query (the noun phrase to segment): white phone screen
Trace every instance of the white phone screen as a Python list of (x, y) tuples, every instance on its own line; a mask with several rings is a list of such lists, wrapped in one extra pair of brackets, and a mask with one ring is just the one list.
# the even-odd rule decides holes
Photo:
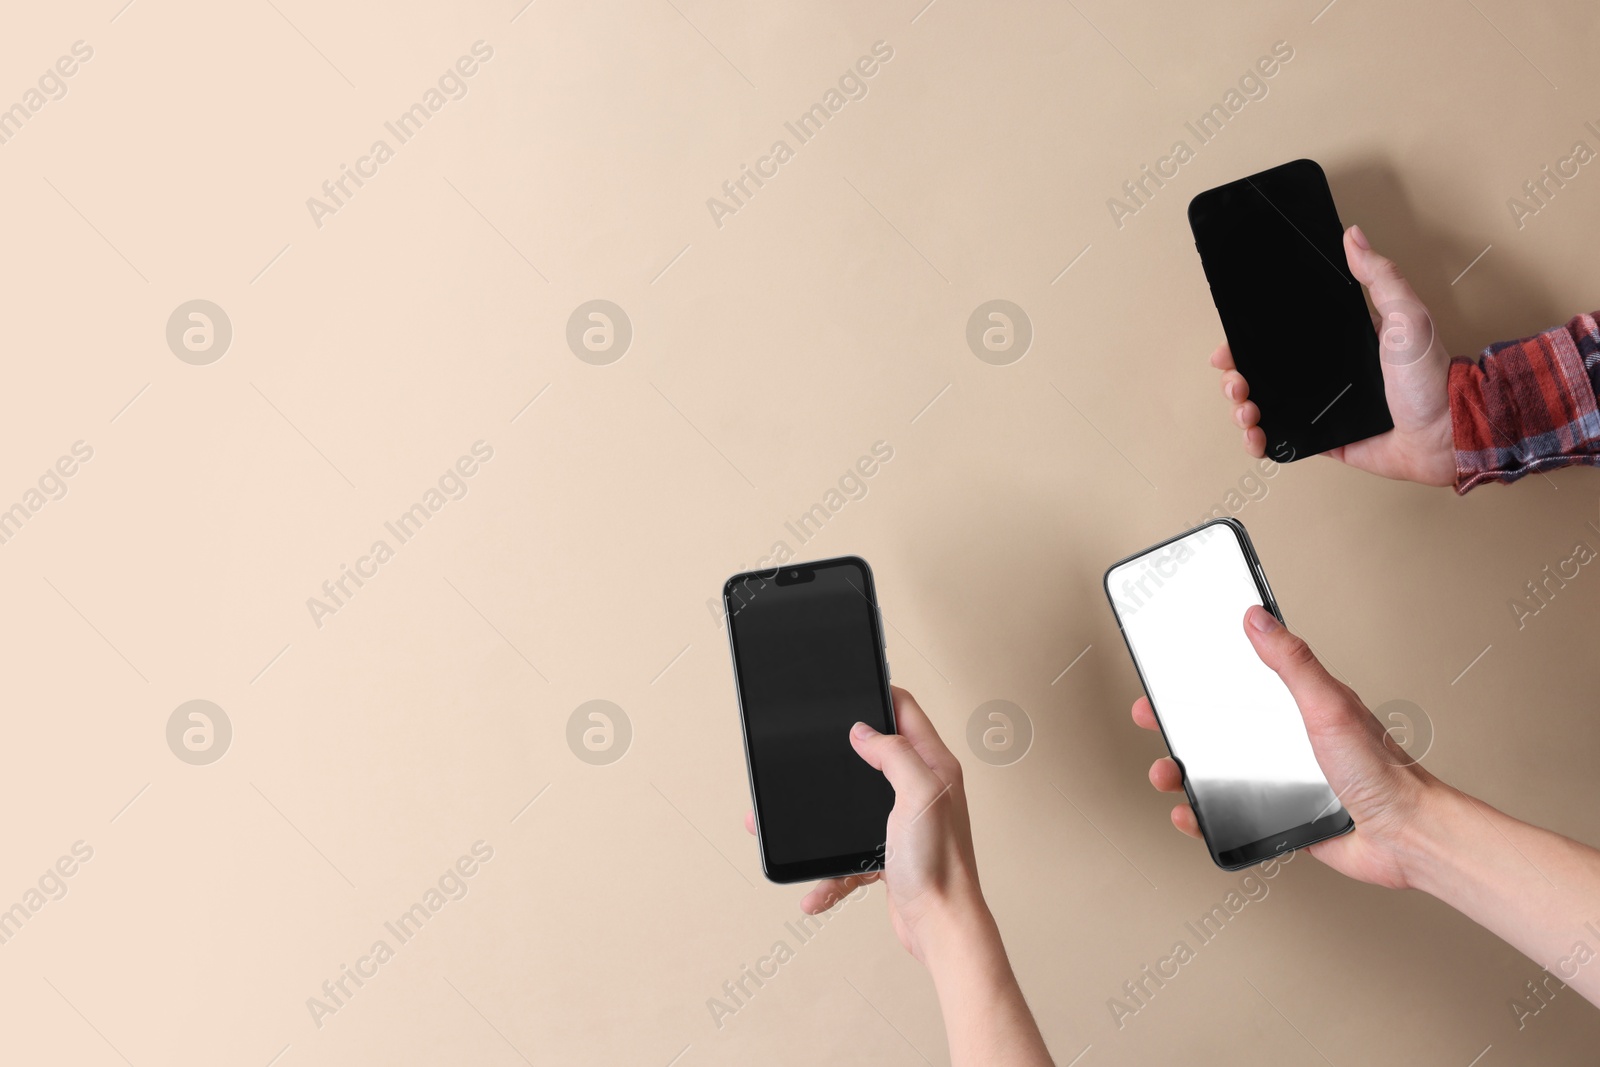
[(1315, 759), (1300, 712), (1282, 680), (1259, 659), (1243, 629), (1246, 609), (1264, 602), (1238, 534), (1227, 524), (1216, 522), (1118, 565), (1108, 573), (1107, 590), (1172, 754), (1186, 772), (1190, 793), (1212, 853), (1218, 854), (1279, 835), (1339, 811), (1340, 805)]

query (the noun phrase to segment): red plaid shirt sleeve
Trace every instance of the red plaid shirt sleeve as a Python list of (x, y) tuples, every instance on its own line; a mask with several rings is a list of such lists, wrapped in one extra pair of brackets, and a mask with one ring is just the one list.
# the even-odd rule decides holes
[(1487, 481), (1512, 482), (1526, 475), (1573, 464), (1600, 465), (1600, 415), (1595, 398), (1600, 387), (1600, 312), (1575, 317), (1567, 324), (1524, 339), (1493, 344), (1477, 360), (1454, 358), (1449, 371), (1449, 394), (1457, 475), (1455, 488), (1459, 495)]

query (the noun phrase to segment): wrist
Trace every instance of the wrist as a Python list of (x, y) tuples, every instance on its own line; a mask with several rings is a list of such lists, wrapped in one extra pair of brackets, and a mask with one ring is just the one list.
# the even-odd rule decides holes
[(1458, 872), (1460, 860), (1472, 826), (1470, 821), (1481, 817), (1472, 810), (1473, 801), (1465, 793), (1434, 779), (1425, 787), (1403, 837), (1401, 865), (1406, 886), (1442, 899)]
[(960, 967), (970, 966), (998, 948), (1002, 959), (1004, 954), (997, 925), (976, 883), (964, 883), (934, 895), (916, 924), (924, 964), (936, 974), (947, 964)]
[(1448, 402), (1439, 416), (1415, 434), (1419, 450), (1412, 480), (1428, 486), (1447, 488), (1456, 484), (1458, 474), (1452, 414)]
[(1435, 429), (1436, 437), (1442, 447), (1441, 452), (1436, 455), (1433, 467), (1434, 479), (1429, 483), (1437, 487), (1452, 488), (1457, 484), (1460, 472), (1456, 462), (1456, 452), (1453, 414), (1447, 402), (1440, 421), (1441, 425)]

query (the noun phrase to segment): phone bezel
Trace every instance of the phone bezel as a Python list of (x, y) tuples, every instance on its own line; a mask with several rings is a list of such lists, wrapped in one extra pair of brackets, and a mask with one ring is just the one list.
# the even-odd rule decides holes
[(1343, 806), (1329, 815), (1232, 849), (1217, 851), (1207, 829), (1206, 816), (1189, 788), (1187, 769), (1173, 749), (1161, 720), (1161, 714), (1150, 694), (1139, 660), (1120, 617), (1109, 583), (1112, 572), (1123, 566), (1213, 526), (1223, 525), (1234, 535), (1246, 561), (1263, 606), (1283, 623), (1283, 617), (1243, 522), (1231, 517), (1222, 517), (1208, 521), (1127, 556), (1109, 565), (1103, 577), (1102, 586), (1124, 642), (1151, 707), (1164, 743), (1182, 775), (1184, 791), (1194, 812), (1209, 854), (1218, 867), (1232, 871), (1255, 865), (1275, 857), (1348, 832), (1354, 828), (1354, 820)]
[(849, 565), (858, 567), (864, 578), (864, 597), (870, 606), (869, 623), (875, 637), (876, 662), (887, 733), (896, 733), (897, 729), (886, 654), (886, 643), (872, 569), (865, 559), (854, 554), (807, 562), (790, 562), (777, 567), (735, 574), (724, 582), (722, 591), (725, 629), (728, 637), (747, 773), (759, 852), (764, 876), (773, 883), (784, 884), (882, 871), (886, 856), (886, 844), (865, 852), (851, 853), (780, 864), (772, 861), (768, 854), (750, 740), (748, 714), (745, 704), (738, 648), (733, 619), (737, 613), (729, 599), (734, 586), (755, 579), (776, 581), (778, 573), (787, 569), (814, 569)]

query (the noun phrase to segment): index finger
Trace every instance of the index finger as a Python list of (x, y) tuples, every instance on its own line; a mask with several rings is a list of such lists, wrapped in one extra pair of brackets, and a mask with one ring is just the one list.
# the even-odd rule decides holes
[(1211, 354), (1209, 361), (1211, 366), (1219, 370), (1227, 371), (1236, 369), (1234, 360), (1229, 344), (1225, 341)]

